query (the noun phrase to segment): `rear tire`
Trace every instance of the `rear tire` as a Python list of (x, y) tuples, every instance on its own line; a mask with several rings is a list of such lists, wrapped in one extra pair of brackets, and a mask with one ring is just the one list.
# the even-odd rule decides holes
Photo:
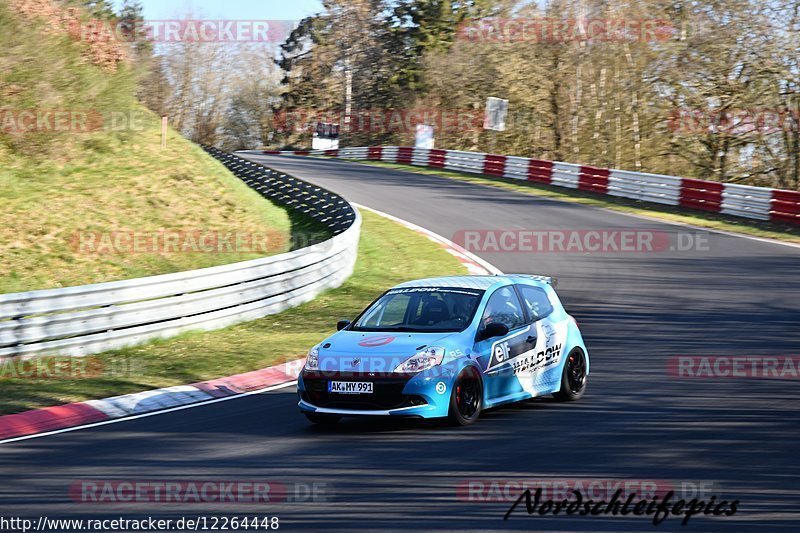
[(452, 426), (467, 426), (473, 424), (479, 417), (481, 413), (483, 402), (483, 390), (480, 375), (472, 366), (463, 370), (458, 376), (454, 382), (451, 394), (448, 421)]
[(587, 386), (587, 368), (586, 357), (581, 349), (575, 348), (570, 353), (565, 364), (561, 379), (561, 390), (553, 394), (554, 398), (559, 401), (565, 402), (578, 400), (583, 396)]
[(304, 414), (309, 421), (315, 424), (329, 426), (337, 424), (341, 420), (340, 416), (320, 414), (316, 413), (308, 412), (304, 412)]

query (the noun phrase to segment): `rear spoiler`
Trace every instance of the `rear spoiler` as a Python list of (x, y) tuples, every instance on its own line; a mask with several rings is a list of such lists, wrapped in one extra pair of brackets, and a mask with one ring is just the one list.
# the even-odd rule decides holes
[(550, 284), (553, 288), (557, 287), (558, 282), (557, 278), (551, 276), (539, 275), (517, 274), (512, 274), (508, 277), (515, 277), (528, 279), (545, 283)]

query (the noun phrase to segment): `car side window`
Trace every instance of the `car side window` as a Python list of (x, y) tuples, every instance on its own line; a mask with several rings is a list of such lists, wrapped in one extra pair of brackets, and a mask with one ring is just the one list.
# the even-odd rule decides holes
[(526, 325), (521, 304), (513, 287), (505, 287), (496, 291), (490, 298), (487, 304), (481, 323), (482, 328), (491, 323), (500, 323), (506, 325), (510, 331)]
[(531, 286), (520, 285), (519, 288), (525, 305), (533, 322), (543, 319), (552, 313), (553, 307), (545, 291), (539, 288)]

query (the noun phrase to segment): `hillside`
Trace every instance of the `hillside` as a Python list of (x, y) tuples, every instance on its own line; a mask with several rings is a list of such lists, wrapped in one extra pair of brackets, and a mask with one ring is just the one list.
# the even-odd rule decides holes
[(84, 284), (212, 266), (281, 252), (290, 248), (292, 224), (285, 211), (265, 201), (198, 148), (171, 130), (166, 151), (160, 149), (160, 119), (135, 102), (136, 74), (134, 67), (115, 49), (85, 43), (55, 22), (50, 2), (28, 2), (40, 10), (22, 13), (17, 2), (0, 2), (0, 176), (0, 293)]

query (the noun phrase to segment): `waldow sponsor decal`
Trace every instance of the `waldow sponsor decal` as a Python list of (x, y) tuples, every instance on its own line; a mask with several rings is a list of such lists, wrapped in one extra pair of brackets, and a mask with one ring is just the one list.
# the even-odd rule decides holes
[(544, 343), (538, 342), (539, 338), (533, 325), (512, 336), (498, 341), (493, 344), (491, 350), (491, 359), (486, 371), (487, 373), (504, 366), (509, 365), (515, 375), (532, 373), (556, 364), (560, 360), (563, 344), (554, 344), (555, 330), (551, 325), (541, 324)]
[(472, 296), (482, 296), (484, 292), (483, 290), (464, 288), (432, 287), (413, 287), (409, 288), (404, 288), (394, 289), (387, 291), (387, 295), (391, 295), (415, 293), (431, 293), (454, 294), (458, 294)]
[(533, 372), (545, 368), (554, 364), (558, 361), (561, 354), (562, 345), (558, 344), (547, 348), (534, 354), (532, 353), (525, 357), (514, 361), (512, 365), (514, 374), (519, 374)]

